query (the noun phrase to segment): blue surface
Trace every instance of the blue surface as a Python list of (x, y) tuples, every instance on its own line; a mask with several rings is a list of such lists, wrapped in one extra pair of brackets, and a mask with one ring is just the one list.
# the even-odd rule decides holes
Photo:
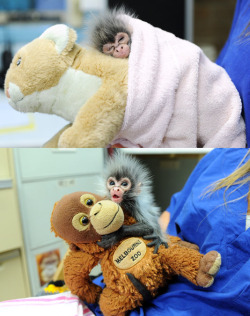
[(247, 138), (248, 148), (250, 145), (250, 35), (246, 36), (246, 32), (250, 33), (250, 0), (238, 0), (236, 7), (233, 21), (229, 37), (222, 51), (217, 60), (218, 64), (225, 68), (235, 85), (238, 90), (242, 100), (244, 109), (244, 116), (246, 124)]
[(48, 0), (35, 0), (35, 9), (40, 10), (65, 10), (66, 8), (66, 0), (52, 0), (54, 1)]
[(8, 11), (15, 11), (17, 10), (24, 11), (32, 8), (32, 0), (1, 0), (0, 3), (0, 12), (1, 10)]

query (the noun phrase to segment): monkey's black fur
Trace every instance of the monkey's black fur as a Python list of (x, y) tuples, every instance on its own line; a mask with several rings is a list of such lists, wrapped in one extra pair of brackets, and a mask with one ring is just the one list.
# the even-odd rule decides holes
[(125, 14), (129, 15), (134, 16), (132, 13), (124, 11), (126, 10), (122, 8), (120, 9), (115, 9), (111, 11), (108, 11), (102, 14), (95, 19), (90, 27), (90, 42), (92, 46), (102, 53), (104, 44), (111, 43), (115, 43), (115, 37), (117, 33), (122, 32), (127, 33), (129, 37), (131, 43), (131, 33), (128, 27), (125, 23), (118, 15)]

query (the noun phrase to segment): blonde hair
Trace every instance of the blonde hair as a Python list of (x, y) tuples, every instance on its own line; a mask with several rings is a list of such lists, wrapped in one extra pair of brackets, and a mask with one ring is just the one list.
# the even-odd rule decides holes
[[(205, 195), (209, 194), (210, 195), (220, 189), (225, 188), (224, 195), (224, 200), (226, 204), (226, 195), (227, 191), (230, 187), (234, 185), (238, 185), (230, 194), (232, 193), (240, 187), (246, 184), (246, 183), (250, 183), (250, 160), (248, 160), (243, 164), (244, 160), (250, 155), (250, 148), (243, 158), (235, 171), (228, 176), (217, 181), (210, 186), (206, 192)], [(243, 196), (233, 201), (235, 201), (244, 197), (248, 195), (248, 193)]]
[(213, 190), (215, 191), (220, 189), (226, 187), (226, 191), (230, 186), (234, 185), (239, 184), (244, 184), (250, 181), (250, 173), (249, 175), (250, 169), (250, 160), (246, 161), (242, 166), (243, 161), (250, 155), (250, 148), (247, 153), (243, 158), (236, 170), (228, 176), (215, 182), (214, 184), (214, 188)]
[[(239, 189), (242, 186), (248, 183), (250, 183), (250, 159), (248, 160), (244, 163), (244, 160), (248, 158), (249, 155), (250, 157), (250, 149), (249, 149), (234, 172), (230, 174), (230, 175), (215, 182), (208, 187), (205, 192), (202, 193), (202, 198), (211, 197), (212, 194), (221, 189), (225, 188), (223, 196), (225, 202), (221, 204), (214, 208), (210, 213), (206, 215), (204, 219), (200, 222), (199, 227), (205, 219), (213, 212), (220, 207), (224, 205), (226, 207), (227, 207), (229, 202), (230, 203), (236, 202), (248, 196), (249, 192), (243, 195), (238, 198), (231, 200), (228, 199), (229, 195), (233, 193)], [(230, 194), (226, 195), (227, 192), (230, 187), (235, 185), (235, 188), (232, 190), (230, 190)], [(245, 212), (241, 213), (245, 215)]]

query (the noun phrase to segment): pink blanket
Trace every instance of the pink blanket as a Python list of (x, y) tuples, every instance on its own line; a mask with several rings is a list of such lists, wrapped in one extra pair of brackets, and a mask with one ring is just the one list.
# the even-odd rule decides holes
[(126, 16), (122, 16), (130, 25), (132, 29), (132, 45), (129, 60), (128, 93), (128, 98), (123, 125), (117, 137), (112, 141), (111, 145), (118, 143), (125, 147), (210, 147), (245, 147), (246, 143), (244, 122), (241, 116), (242, 105), (238, 92), (224, 69), (209, 60), (199, 47), (187, 41), (178, 38), (171, 34), (140, 20)]
[(15, 316), (19, 315), (32, 316), (48, 316), (52, 315), (69, 316), (95, 316), (89, 309), (77, 296), (73, 295), (69, 292), (63, 292), (65, 293), (37, 297), (33, 297), (0, 302), (0, 316)]

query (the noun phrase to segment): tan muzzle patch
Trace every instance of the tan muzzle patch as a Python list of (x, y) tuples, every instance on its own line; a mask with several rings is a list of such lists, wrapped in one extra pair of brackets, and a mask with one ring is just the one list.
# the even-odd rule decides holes
[(109, 200), (104, 200), (95, 204), (92, 208), (90, 214), (90, 220), (94, 228), (98, 234), (102, 235), (109, 234), (116, 231), (123, 225), (124, 219), (124, 214), (122, 208), (117, 204), (116, 203)]

